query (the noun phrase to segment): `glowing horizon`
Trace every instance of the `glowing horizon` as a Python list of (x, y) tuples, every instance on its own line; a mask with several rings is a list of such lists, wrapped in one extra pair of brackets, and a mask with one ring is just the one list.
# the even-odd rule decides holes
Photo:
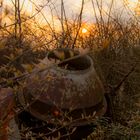
[[(55, 26), (53, 27), (61, 28), (61, 23), (59, 19), (61, 15), (61, 9), (60, 4), (61, 6), (60, 0), (59, 2), (54, 0), (50, 1), (55, 5), (47, 4), (50, 5), (42, 8), (42, 7), (47, 3), (46, 0), (20, 0), (21, 5), (22, 9), (22, 14), (25, 14), (30, 17), (37, 13), (39, 9), (40, 11), (41, 7), (42, 9), (41, 12), (43, 13), (38, 13), (35, 18), (38, 23), (43, 26), (47, 25), (49, 22), (49, 24)], [(66, 12), (67, 19), (69, 20), (73, 19), (74, 16), (79, 15), (81, 6), (82, 0), (64, 0), (64, 4)], [(90, 0), (85, 0), (85, 3), (83, 11), (83, 18), (82, 16), (83, 22), (88, 23), (92, 22), (93, 23), (96, 21), (94, 13), (93, 6)], [(140, 0), (122, 0), (118, 2), (117, 0), (114, 0), (114, 9), (120, 8), (123, 2), (126, 1), (128, 5), (131, 9), (134, 9), (139, 1)], [(103, 16), (107, 18), (107, 14), (109, 10), (111, 0), (106, 1), (104, 0), (103, 3), (103, 13), (102, 11)], [(5, 0), (3, 6), (6, 7), (6, 6), (11, 7), (10, 12), (10, 14), (14, 14), (14, 11), (13, 4), (11, 0)], [(96, 16), (100, 16), (100, 12), (97, 6), (97, 3), (95, 3)], [(3, 20), (4, 24), (10, 22), (9, 20), (3, 16), (3, 18), (5, 18), (5, 20)], [(50, 10), (49, 7), (53, 8), (53, 6), (55, 6), (56, 9), (53, 11)], [(125, 18), (128, 16), (124, 15)], [(32, 2), (32, 1), (36, 3), (35, 4), (33, 3)], [(124, 14), (126, 14), (125, 12)], [(53, 15), (53, 19), (52, 17)], [(58, 11), (55, 11), (56, 10)]]

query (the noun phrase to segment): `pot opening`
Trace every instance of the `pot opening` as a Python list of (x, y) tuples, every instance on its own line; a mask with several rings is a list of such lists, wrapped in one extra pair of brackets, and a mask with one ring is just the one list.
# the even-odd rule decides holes
[(74, 59), (68, 61), (60, 64), (58, 66), (65, 69), (70, 70), (76, 70), (74, 71), (78, 70), (76, 71), (80, 70), (84, 70), (88, 69), (91, 65), (91, 59), (88, 58), (90, 57), (84, 56)]

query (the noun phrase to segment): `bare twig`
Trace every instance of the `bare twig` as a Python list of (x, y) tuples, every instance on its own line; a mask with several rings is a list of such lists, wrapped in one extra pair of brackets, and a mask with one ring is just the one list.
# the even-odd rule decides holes
[[(73, 60), (80, 57), (87, 55), (89, 52), (85, 52), (85, 53), (78, 55), (75, 56), (64, 60), (57, 63), (53, 64), (50, 65), (45, 67), (46, 68), (39, 68), (37, 71), (36, 69), (29, 73), (30, 72), (27, 72), (19, 76), (12, 78), (8, 79), (11, 81), (13, 81), (13, 83), (24, 80), (26, 78), (31, 74), (41, 72), (43, 71), (51, 68), (62, 64), (71, 60)], [(1, 82), (0, 85), (2, 87), (6, 87), (7, 86), (7, 82), (3, 81), (5, 82)]]
[(84, 5), (84, 0), (82, 0), (81, 8), (78, 20), (79, 25), (78, 26), (78, 27), (75, 38), (74, 39), (72, 46), (73, 49), (75, 46), (76, 41), (80, 30), (82, 22), (82, 16)]

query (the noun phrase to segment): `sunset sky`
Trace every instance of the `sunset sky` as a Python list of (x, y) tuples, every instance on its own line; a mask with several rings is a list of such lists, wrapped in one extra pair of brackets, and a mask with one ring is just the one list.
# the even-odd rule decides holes
[[(36, 17), (41, 24), (46, 24), (46, 20), (44, 20), (44, 16), (51, 24), (52, 21), (51, 9), (53, 14), (53, 20), (54, 20), (56, 25), (58, 25), (59, 19), (58, 21), (58, 16), (60, 17), (61, 13), (60, 10), (61, 0), (52, 0), (49, 3), (45, 0), (20, 0), (21, 4), (22, 6), (23, 4), (23, 8), (22, 12), (27, 14), (30, 16), (34, 15), (38, 11), (35, 9), (39, 9), (38, 10), (42, 8), (42, 13), (37, 15)], [(113, 7), (114, 13), (121, 12), (122, 12), (122, 17), (127, 18), (125, 17), (131, 16), (131, 13), (132, 12), (134, 12), (134, 10), (139, 0), (113, 0), (114, 1), (113, 3)], [(79, 14), (81, 6), (82, 0), (64, 0), (64, 4), (66, 12), (66, 14), (69, 20), (73, 19), (77, 15)], [(89, 23), (95, 22), (95, 16), (92, 3), (92, 0), (85, 0), (85, 3), (83, 13), (83, 21)], [(106, 17), (111, 5), (111, 0), (102, 0), (103, 2), (103, 13), (104, 17)], [(5, 8), (7, 4), (10, 8), (12, 4), (12, 0), (5, 0), (4, 2), (4, 6)], [(99, 11), (97, 5), (96, 0), (93, 0), (94, 2), (95, 7), (97, 16), (99, 15)], [(127, 4), (128, 8), (128, 9), (132, 11), (130, 12), (128, 12), (127, 8), (124, 8)], [(11, 10), (12, 12), (14, 9), (14, 7), (12, 7)], [(43, 8), (42, 7), (43, 5), (47, 5)], [(98, 0), (99, 4), (101, 0), (99, 0)], [(24, 3), (22, 2), (24, 1)], [(51, 8), (50, 10), (50, 6)], [(54, 8), (55, 6), (55, 10)], [(124, 5), (125, 3), (125, 6)]]

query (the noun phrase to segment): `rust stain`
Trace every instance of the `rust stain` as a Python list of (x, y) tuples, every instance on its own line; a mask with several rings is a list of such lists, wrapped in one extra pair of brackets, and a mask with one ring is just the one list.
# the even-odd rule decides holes
[[(66, 71), (55, 67), (38, 74), (38, 76), (37, 76), (39, 80), (33, 80), (35, 75), (31, 75), (27, 81), (27, 85), (24, 91), (27, 97), (31, 95), (35, 98), (40, 102), (47, 105), (53, 105), (61, 109), (71, 109), (69, 108), (76, 109), (80, 109), (89, 108), (95, 106), (104, 99), (104, 89), (102, 83), (99, 78), (94, 69), (93, 65), (91, 65), (90, 69), (77, 72)], [(57, 116), (59, 114), (58, 111), (54, 111), (53, 113)], [(47, 114), (45, 112), (49, 111), (44, 109), (44, 114)], [(36, 112), (33, 108), (29, 108), (33, 111)], [(93, 61), (90, 58), (89, 61)], [(46, 116), (42, 117), (45, 118), (45, 117)]]

